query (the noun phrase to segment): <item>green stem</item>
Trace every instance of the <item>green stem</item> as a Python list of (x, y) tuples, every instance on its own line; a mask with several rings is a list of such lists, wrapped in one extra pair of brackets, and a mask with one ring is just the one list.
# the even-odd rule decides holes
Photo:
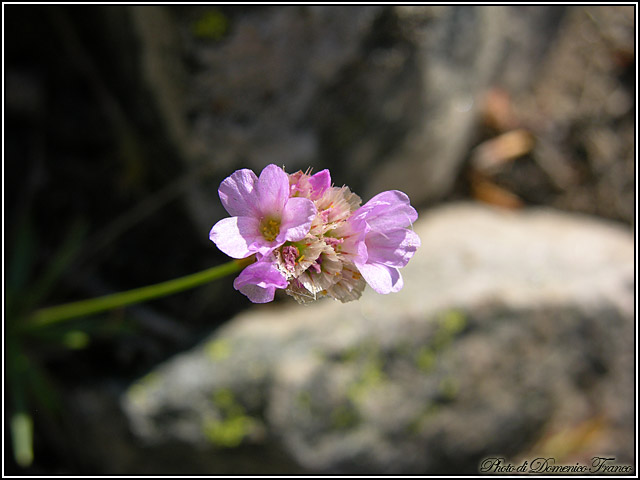
[(245, 259), (236, 260), (199, 272), (164, 282), (135, 289), (86, 300), (59, 305), (38, 310), (29, 318), (26, 326), (35, 327), (40, 327), (75, 318), (90, 315), (176, 293), (210, 282), (242, 270), (246, 266), (254, 261), (253, 257)]
[(33, 462), (33, 421), (31, 415), (27, 412), (26, 385), (26, 379), (30, 366), (29, 360), (14, 337), (10, 337), (7, 341), (6, 347), (7, 361), (7, 371), (12, 403), (12, 410), (10, 425), (12, 439), (14, 458), (17, 464), (22, 467), (27, 467)]

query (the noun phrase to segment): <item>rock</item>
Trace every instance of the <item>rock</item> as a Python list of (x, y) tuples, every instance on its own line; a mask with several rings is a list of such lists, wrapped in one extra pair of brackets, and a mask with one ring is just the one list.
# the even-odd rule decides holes
[(220, 181), (239, 167), (260, 170), (268, 163), (283, 165), (290, 171), (329, 168), (337, 185), (346, 184), (366, 199), (386, 189), (403, 188), (417, 205), (438, 201), (451, 191), (473, 138), (484, 93), (499, 79), (516, 92), (529, 87), (541, 57), (551, 43), (566, 9), (553, 6), (524, 7), (426, 6), (400, 7), (364, 6), (311, 6), (256, 8), (197, 7), (132, 7), (132, 25), (140, 42), (141, 70), (169, 136), (178, 147), (187, 170), (210, 166), (210, 176), (188, 190), (186, 199), (191, 217), (201, 230), (207, 231), (223, 213), (216, 191)]
[[(532, 154), (542, 171), (541, 179), (554, 188), (535, 185), (527, 197), (531, 198), (536, 191), (549, 190), (553, 193), (545, 198), (545, 203), (564, 210), (576, 211), (626, 222), (631, 226), (635, 217), (635, 151), (634, 136), (636, 116), (632, 106), (636, 84), (632, 79), (634, 42), (633, 33), (635, 25), (634, 10), (631, 6), (618, 6), (614, 8), (586, 7), (571, 10), (563, 24), (562, 34), (541, 67), (530, 95), (521, 95), (514, 102), (522, 123), (535, 134), (537, 146)], [(518, 183), (511, 181), (509, 187), (514, 192), (525, 190), (521, 187), (527, 176)]]
[[(634, 373), (634, 247), (631, 232), (613, 224), (543, 209), (521, 212), (507, 212), (471, 204), (456, 204), (423, 214), (414, 227), (422, 240), (421, 248), (403, 272), (405, 286), (400, 293), (384, 296), (367, 289), (361, 300), (345, 305), (324, 300), (307, 307), (287, 302), (257, 307), (238, 316), (192, 350), (174, 357), (131, 385), (120, 401), (136, 440), (144, 446), (148, 460), (171, 445), (178, 447), (190, 472), (220, 473), (219, 457), (228, 458), (221, 470), (236, 473), (255, 472), (257, 462), (276, 450), (283, 460), (269, 472), (354, 473), (475, 474), (482, 458), (492, 454), (513, 458), (551, 446), (545, 439), (556, 432), (574, 432), (572, 446), (552, 453), (558, 463), (587, 462), (591, 453), (615, 456), (618, 463), (633, 463)], [(589, 434), (575, 435), (585, 423), (593, 426)], [(191, 464), (189, 452), (198, 452), (198, 462)]]

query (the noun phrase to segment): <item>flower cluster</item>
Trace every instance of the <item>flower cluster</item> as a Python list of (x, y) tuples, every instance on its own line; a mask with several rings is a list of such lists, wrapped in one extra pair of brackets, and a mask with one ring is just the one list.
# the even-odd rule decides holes
[(399, 291), (404, 284), (399, 269), (405, 266), (420, 245), (419, 237), (409, 227), (418, 217), (406, 194), (396, 190), (380, 193), (362, 206), (360, 198), (346, 187), (332, 187), (329, 171), (323, 170), (313, 175), (300, 171), (291, 175), (275, 165), (267, 165), (258, 177), (249, 169), (238, 170), (222, 182), (218, 192), (223, 205), (231, 216), (216, 223), (210, 233), (210, 239), (227, 255), (239, 259), (255, 255), (256, 261), (245, 268), (234, 281), (234, 287), (255, 303), (272, 302), (276, 289), (283, 289), (301, 304), (326, 296), (345, 302), (358, 299), (367, 283), (377, 292), (384, 294)]

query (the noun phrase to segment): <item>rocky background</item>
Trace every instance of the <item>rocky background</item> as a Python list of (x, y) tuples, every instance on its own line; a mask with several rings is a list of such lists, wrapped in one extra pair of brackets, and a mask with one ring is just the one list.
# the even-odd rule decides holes
[[(5, 10), (5, 142), (6, 322), (19, 321), (16, 306), (49, 305), (163, 281), (227, 261), (208, 239), (210, 227), (225, 215), (216, 193), (219, 182), (239, 167), (258, 170), (272, 162), (288, 170), (330, 168), (335, 185), (347, 184), (365, 200), (385, 189), (406, 191), (421, 214), (415, 226), (423, 245), (403, 273), (406, 287), (398, 294), (382, 296), (368, 290), (360, 301), (345, 305), (324, 301), (302, 308), (285, 295), (269, 306), (252, 306), (227, 280), (150, 303), (44, 330), (29, 338), (5, 337), (8, 348), (19, 342), (29, 408), (34, 422), (34, 462), (26, 468), (14, 463), (8, 427), (5, 431), (7, 474), (234, 474), (350, 473), (475, 474), (483, 457), (502, 456), (515, 462), (553, 456), (558, 464), (590, 464), (593, 455), (615, 457), (618, 464), (635, 464), (634, 287), (635, 158), (634, 141), (636, 91), (634, 6), (118, 6), (7, 5)], [(19, 399), (8, 386), (5, 420)]]

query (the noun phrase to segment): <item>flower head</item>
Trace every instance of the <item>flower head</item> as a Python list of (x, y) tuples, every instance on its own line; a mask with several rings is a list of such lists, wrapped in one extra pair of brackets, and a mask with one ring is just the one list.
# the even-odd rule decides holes
[(222, 251), (234, 258), (244, 258), (255, 254), (257, 261), (244, 269), (234, 282), (234, 287), (256, 303), (264, 303), (273, 300), (276, 289), (283, 289), (302, 304), (326, 296), (345, 302), (358, 299), (368, 282), (376, 292), (385, 294), (399, 291), (403, 285), (399, 269), (405, 266), (420, 245), (419, 237), (408, 227), (418, 218), (405, 193), (393, 190), (381, 193), (362, 206), (360, 198), (346, 187), (333, 187), (328, 169), (312, 175), (301, 171), (288, 175), (279, 167), (269, 164), (258, 177), (250, 170), (245, 169), (237, 171), (221, 183), (219, 193), (223, 205), (232, 217), (221, 220), (211, 229), (210, 238)]

